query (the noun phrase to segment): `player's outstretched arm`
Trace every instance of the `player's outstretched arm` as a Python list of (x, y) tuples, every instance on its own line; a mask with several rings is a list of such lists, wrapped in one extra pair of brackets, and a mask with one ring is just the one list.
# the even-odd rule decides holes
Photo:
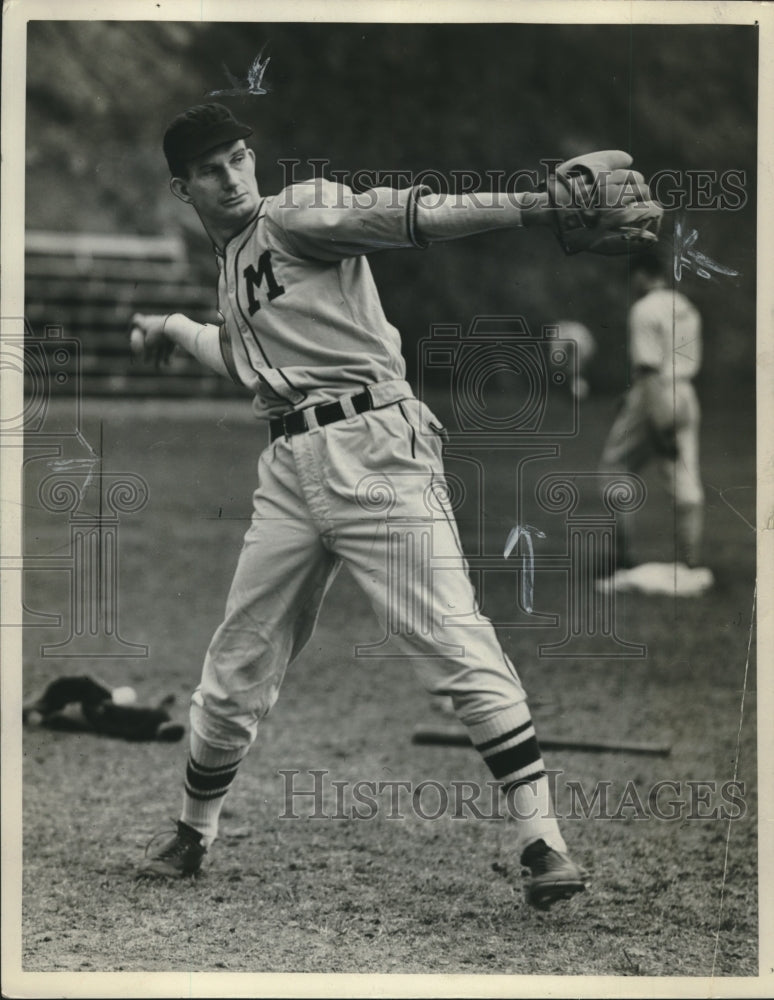
[(428, 243), (442, 242), (496, 229), (517, 228), (533, 225), (549, 225), (550, 209), (547, 192), (506, 193), (490, 192), (470, 194), (446, 194), (424, 193), (417, 196), (416, 229), (421, 239)]
[(458, 195), (420, 194), (417, 199), (416, 227), (419, 238), (429, 243), (459, 238), (494, 229), (533, 226), (551, 226), (566, 253), (575, 253), (584, 250), (605, 254), (628, 253), (650, 246), (657, 241), (663, 209), (651, 199), (649, 187), (642, 174), (631, 169), (632, 156), (621, 150), (605, 150), (576, 157), (559, 165), (547, 178), (542, 190), (519, 193), (512, 192)]
[(219, 328), (211, 324), (199, 324), (180, 313), (162, 315), (137, 313), (133, 316), (130, 337), (130, 348), (134, 357), (147, 363), (154, 363), (157, 367), (161, 364), (168, 364), (177, 345), (207, 367), (222, 375), (229, 374), (222, 355)]

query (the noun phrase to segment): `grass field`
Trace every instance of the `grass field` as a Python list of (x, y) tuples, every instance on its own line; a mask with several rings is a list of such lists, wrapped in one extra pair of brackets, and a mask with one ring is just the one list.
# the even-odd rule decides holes
[[(379, 640), (377, 620), (345, 572), (334, 583), (313, 640), (287, 675), (282, 695), (227, 799), (220, 836), (202, 878), (171, 885), (136, 882), (133, 874), (148, 839), (178, 813), (186, 744), (131, 744), (90, 735), (27, 729), (23, 736), (23, 966), (26, 971), (327, 972), (660, 976), (755, 976), (758, 972), (755, 663), (746, 670), (755, 574), (754, 410), (732, 401), (722, 413), (705, 407), (703, 470), (707, 490), (706, 561), (716, 575), (715, 589), (700, 599), (628, 596), (617, 603), (619, 635), (648, 647), (644, 659), (539, 658), (536, 645), (559, 639), (557, 629), (504, 627), (498, 631), (530, 694), (539, 735), (667, 742), (671, 756), (545, 751), (547, 765), (555, 770), (558, 813), (569, 813), (573, 783), (590, 795), (597, 783), (608, 783), (610, 814), (565, 819), (562, 830), (574, 854), (592, 873), (591, 891), (545, 915), (526, 908), (512, 854), (512, 820), (390, 818), (386, 808), (370, 821), (325, 819), (279, 819), (285, 807), (281, 770), (325, 769), (329, 780), (487, 781), (488, 771), (471, 749), (412, 746), (412, 727), (438, 720), (406, 660), (355, 658), (354, 644)], [(182, 722), (209, 637), (218, 623), (246, 521), (263, 432), (245, 418), (250, 405), (91, 400), (85, 403), (84, 435), (94, 447), (102, 430), (105, 471), (136, 473), (148, 483), (149, 502), (141, 512), (121, 516), (119, 538), (119, 628), (124, 640), (148, 645), (148, 657), (82, 660), (40, 655), (42, 644), (63, 641), (64, 629), (42, 626), (26, 632), (23, 691), (29, 697), (60, 673), (91, 672), (113, 684), (132, 684), (144, 703), (173, 692)], [(582, 411), (582, 430), (543, 471), (593, 470), (614, 402), (591, 398)], [(45, 512), (34, 498), (42, 460), (29, 466), (25, 516), (27, 553), (48, 555), (68, 550), (68, 515)], [(671, 558), (671, 518), (664, 495), (652, 484), (639, 538), (640, 557)], [(68, 615), (68, 573), (44, 571), (28, 573), (27, 604), (33, 610)], [(691, 782), (725, 782), (735, 777), (745, 785), (739, 818), (719, 819)], [(668, 781), (682, 806), (672, 821), (638, 813), (624, 795), (634, 787), (644, 801), (657, 781)], [(501, 620), (513, 606), (514, 578), (500, 573), (487, 584), (484, 612)], [(536, 574), (535, 610), (561, 610), (563, 597), (558, 573)], [(493, 494), (508, 497), (514, 470), (500, 456), (481, 453)], [(487, 512), (486, 543), (494, 552), (513, 512), (495, 501)], [(560, 551), (564, 540), (554, 526), (545, 550)], [(472, 522), (461, 516), (463, 540), (474, 543)], [(68, 408), (61, 404), (53, 418), (66, 425)]]

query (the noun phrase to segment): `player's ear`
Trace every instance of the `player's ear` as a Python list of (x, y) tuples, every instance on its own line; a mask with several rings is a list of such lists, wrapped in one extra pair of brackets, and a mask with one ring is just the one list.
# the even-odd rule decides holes
[(180, 200), (188, 204), (191, 204), (192, 200), (189, 190), (187, 181), (179, 177), (171, 177), (169, 184), (171, 192)]

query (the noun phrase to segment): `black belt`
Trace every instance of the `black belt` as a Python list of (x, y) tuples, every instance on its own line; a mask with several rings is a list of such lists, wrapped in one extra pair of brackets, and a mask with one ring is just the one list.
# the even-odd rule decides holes
[[(272, 442), (280, 437), (288, 437), (306, 432), (310, 428), (307, 420), (306, 409), (290, 411), (270, 421), (270, 438)], [(332, 402), (319, 405), (313, 408), (318, 426), (324, 426), (345, 419), (347, 415), (340, 402)], [(361, 414), (374, 408), (371, 394), (367, 390), (351, 397), (352, 404), (356, 413)]]

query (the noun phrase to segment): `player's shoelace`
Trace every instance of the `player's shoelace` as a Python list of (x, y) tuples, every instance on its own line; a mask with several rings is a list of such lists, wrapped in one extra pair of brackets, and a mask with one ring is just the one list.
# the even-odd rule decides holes
[(552, 858), (550, 848), (544, 852), (534, 857), (530, 860), (529, 864), (524, 866), (527, 872), (533, 876), (545, 874), (556, 868), (557, 858)]

